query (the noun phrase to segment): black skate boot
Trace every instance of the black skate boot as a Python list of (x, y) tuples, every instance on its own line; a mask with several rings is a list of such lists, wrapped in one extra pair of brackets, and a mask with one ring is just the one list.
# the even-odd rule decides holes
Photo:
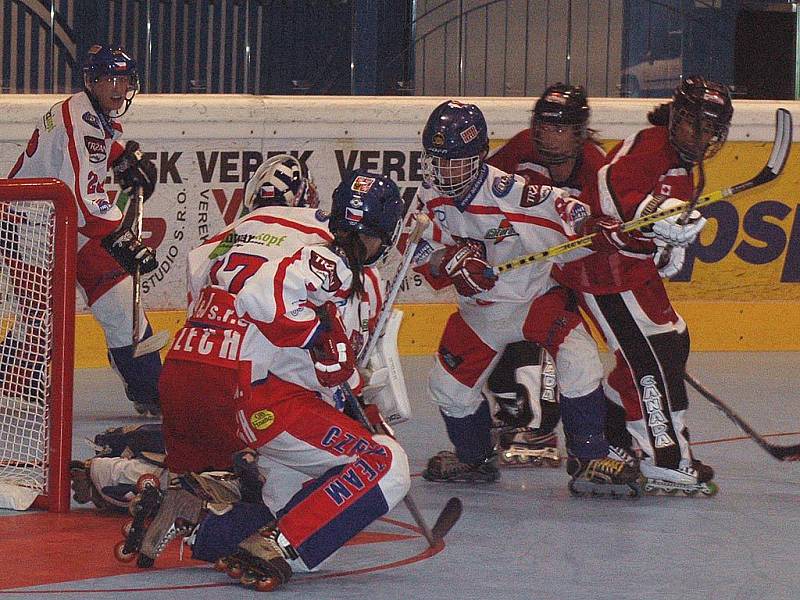
[(239, 580), (244, 587), (253, 587), (258, 591), (272, 591), (289, 581), (292, 575), (292, 569), (287, 560), (297, 558), (297, 553), (283, 536), (275, 525), (266, 525), (240, 543), (236, 552), (230, 556), (218, 560), (214, 567), (217, 571), (225, 572), (231, 577)]
[(177, 538), (189, 536), (208, 511), (222, 514), (232, 503), (240, 500), (238, 483), (231, 473), (215, 472), (188, 474), (177, 477), (166, 491), (161, 491), (156, 484), (149, 487), (141, 481), (136, 486), (144, 488), (131, 505), (134, 519), (127, 531), (125, 543), (117, 554), (117, 558), (126, 562), (137, 556), (137, 566), (144, 568), (151, 567), (170, 541)]
[(637, 498), (642, 495), (641, 478), (638, 468), (632, 466), (624, 461), (612, 458), (582, 459), (569, 455), (567, 462), (567, 471), (572, 477), (568, 486), (571, 494), (577, 497), (588, 495), (593, 497), (600, 496), (616, 498)]
[(531, 428), (519, 428), (506, 431), (501, 431), (498, 436), (497, 451), (500, 465), (510, 467), (545, 467), (558, 468), (561, 464), (561, 457), (558, 451), (558, 439), (554, 432), (542, 434)]
[(123, 526), (124, 540), (115, 545), (114, 550), (115, 558), (121, 562), (127, 563), (132, 561), (136, 558), (151, 519), (155, 516), (159, 509), (163, 496), (159, 479), (152, 475), (143, 475), (136, 484), (137, 494), (129, 505), (129, 512), (133, 518)]
[(693, 497), (700, 495), (700, 497), (711, 497), (717, 494), (719, 487), (713, 480), (714, 474), (713, 468), (693, 458), (691, 462), (682, 459), (680, 465), (676, 470), (665, 467), (660, 467), (653, 464), (651, 459), (647, 458), (640, 465), (642, 473), (646, 478), (644, 489), (648, 495), (675, 495), (681, 493), (686, 496)]
[(488, 483), (496, 481), (501, 476), (496, 464), (496, 456), (492, 455), (486, 458), (483, 462), (473, 465), (460, 462), (455, 453), (443, 450), (429, 460), (426, 468), (422, 474), (423, 478), (429, 481), (436, 482)]

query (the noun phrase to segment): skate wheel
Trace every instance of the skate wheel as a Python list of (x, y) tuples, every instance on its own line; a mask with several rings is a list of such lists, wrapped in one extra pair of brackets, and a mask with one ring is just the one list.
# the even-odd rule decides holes
[(160, 479), (152, 473), (147, 473), (140, 476), (137, 481), (136, 485), (136, 489), (139, 493), (143, 491), (148, 487), (160, 488)]
[(716, 483), (710, 482), (705, 485), (701, 492), (704, 496), (711, 497), (715, 496), (719, 492), (719, 488)]
[(568, 488), (571, 495), (575, 497), (582, 497), (583, 493), (579, 490), (577, 488), (574, 484), (574, 481), (570, 481), (568, 485)]
[(243, 570), (241, 564), (235, 561), (228, 561), (226, 564), (226, 574), (233, 579), (240, 579), (243, 575)]
[(280, 584), (277, 578), (270, 577), (268, 578), (260, 578), (255, 581), (255, 590), (261, 592), (270, 592), (277, 588)]
[(129, 563), (136, 559), (137, 552), (125, 552), (125, 546), (126, 542), (124, 540), (117, 543), (114, 547), (114, 556), (117, 561), (124, 563)]
[(139, 553), (137, 560), (137, 566), (140, 568), (151, 568), (154, 564), (154, 559), (150, 557), (143, 554)]
[(213, 566), (214, 570), (221, 573), (225, 573), (227, 571), (227, 567), (225, 561), (221, 558), (216, 560)]
[(121, 529), (124, 537), (127, 538), (129, 535), (133, 525), (133, 520), (131, 519), (124, 523)]

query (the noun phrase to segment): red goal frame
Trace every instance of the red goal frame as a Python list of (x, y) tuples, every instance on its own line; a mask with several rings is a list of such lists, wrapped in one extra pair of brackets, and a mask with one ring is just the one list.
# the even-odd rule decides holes
[(51, 384), (48, 394), (49, 419), (47, 425), (49, 429), (48, 441), (45, 492), (37, 497), (33, 506), (53, 512), (67, 512), (70, 508), (70, 483), (69, 464), (71, 460), (73, 395), (75, 316), (75, 286), (77, 251), (77, 209), (73, 194), (65, 183), (53, 178), (0, 180), (0, 203), (12, 203), (18, 201), (48, 201), (52, 203), (55, 215), (54, 240), (54, 267), (51, 303), (53, 314), (53, 327), (51, 373)]

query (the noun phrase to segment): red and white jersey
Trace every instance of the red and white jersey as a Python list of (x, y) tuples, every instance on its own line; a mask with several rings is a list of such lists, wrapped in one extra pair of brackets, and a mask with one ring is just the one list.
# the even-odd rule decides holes
[(122, 147), (117, 141), (123, 132), (120, 125), (103, 118), (98, 114), (85, 92), (79, 92), (57, 103), (44, 115), (34, 131), (27, 145), (9, 174), (9, 178), (54, 177), (65, 182), (74, 194), (78, 209), (78, 251), (91, 238), (102, 238), (116, 229), (122, 218), (121, 212), (111, 200), (104, 187), (110, 164), (122, 151)]
[[(491, 265), (498, 265), (521, 256), (539, 252), (577, 237), (570, 223), (561, 216), (556, 207), (562, 204), (559, 200), (570, 196), (564, 190), (546, 185), (527, 185), (522, 177), (508, 174), (492, 166), (484, 164), (476, 181), (464, 197), (457, 200), (443, 196), (430, 186), (422, 186), (418, 192), (418, 201), (432, 223), (424, 235), (422, 248), (417, 251), (417, 257), (422, 260), (443, 246), (471, 244), (481, 248), (486, 261)], [(469, 298), (458, 298), (462, 302), (525, 302), (540, 295), (556, 283), (550, 278), (551, 262), (537, 262), (502, 274), (492, 289)], [(552, 258), (556, 262), (575, 260), (590, 253), (585, 248)]]
[[(325, 212), (312, 208), (269, 207), (256, 210), (241, 218), (189, 254), (187, 279), (190, 299), (188, 320), (172, 347), (173, 357), (206, 362), (247, 361), (251, 364), (251, 381), (263, 380), (270, 373), (328, 397), (333, 392), (318, 382), (312, 360), (307, 349), (321, 325), (315, 309), (327, 302), (336, 303), (355, 353), (364, 345), (381, 307), (382, 295), (380, 275), (376, 269), (366, 267), (363, 272), (365, 292), (360, 297), (350, 293), (353, 283), (353, 275), (344, 258), (324, 244), (332, 240)], [(204, 354), (199, 343), (189, 347), (182, 343), (192, 328), (197, 330), (193, 338), (199, 340), (207, 334), (218, 339), (218, 348)], [(237, 339), (236, 349), (225, 341), (230, 338)]]
[[(587, 187), (580, 199), (590, 206), (593, 215), (607, 215), (623, 221), (630, 221), (634, 216), (637, 208), (648, 194), (661, 194), (686, 200), (691, 197), (693, 186), (691, 175), (669, 142), (667, 129), (663, 127), (653, 127), (641, 131), (618, 144), (609, 154), (609, 164), (599, 170), (595, 186)], [(609, 254), (592, 256), (586, 259), (566, 265), (553, 275), (562, 283), (573, 289), (594, 294), (605, 294), (616, 293), (638, 287), (647, 280), (660, 279), (650, 254), (633, 255), (616, 252)]]
[[(505, 172), (520, 175), (525, 178), (527, 184), (554, 185), (549, 169), (542, 161), (540, 156), (532, 141), (530, 128), (518, 132), (505, 144), (492, 153), (487, 159), (487, 163)], [(557, 185), (574, 197), (578, 197), (583, 189), (594, 184), (598, 170), (607, 163), (606, 153), (598, 144), (591, 140), (584, 140), (582, 148), (582, 152), (578, 159), (572, 172), (566, 181)]]
[(600, 207), (604, 214), (626, 221), (633, 218), (636, 210), (648, 194), (659, 195), (688, 201), (692, 198), (694, 187), (690, 166), (683, 162), (669, 141), (669, 133), (666, 127), (657, 126), (645, 129), (623, 140), (609, 154), (610, 164), (600, 171), (598, 181)]

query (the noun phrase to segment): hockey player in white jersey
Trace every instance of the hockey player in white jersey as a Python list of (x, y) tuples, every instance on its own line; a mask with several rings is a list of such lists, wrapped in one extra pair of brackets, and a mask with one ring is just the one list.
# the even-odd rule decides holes
[[(130, 428), (109, 430), (94, 437), (97, 456), (83, 461), (72, 461), (71, 466), (73, 499), (80, 503), (92, 502), (99, 508), (105, 510), (126, 509), (135, 495), (135, 486), (140, 477), (149, 474), (163, 479), (166, 475), (164, 460), (164, 443), (160, 423)], [(305, 245), (328, 242), (331, 238), (330, 233), (320, 220), (315, 209), (319, 202), (317, 190), (307, 169), (294, 156), (283, 154), (271, 157), (260, 166), (244, 187), (243, 212), (253, 217), (271, 219), (275, 222), (294, 223), (295, 229), (285, 229), (289, 234), (282, 247), (292, 246), (297, 249)], [(221, 456), (217, 469), (232, 462), (230, 456)]]
[[(157, 509), (152, 524), (141, 540), (139, 566), (149, 566), (177, 528), (176, 522), (199, 524), (192, 537), (193, 556), (210, 561), (235, 551), (217, 565), (246, 584), (267, 590), (286, 582), (295, 568), (315, 568), (359, 531), (402, 500), (410, 484), (407, 460), (403, 449), (391, 437), (372, 434), (336, 409), (335, 388), (348, 381), (357, 393), (360, 380), (353, 361), (380, 309), (379, 275), (373, 266), (395, 242), (404, 206), (396, 185), (386, 177), (358, 171), (347, 176), (334, 193), (331, 220), (316, 212), (316, 223), (304, 224), (267, 215), (265, 209), (253, 211), (190, 255), (190, 315), (169, 351), (161, 381), (167, 462), (171, 471), (184, 474), (182, 481), (197, 482), (196, 471), (205, 471), (247, 444), (258, 452), (260, 465), (270, 470), (262, 498), (278, 520), (253, 520), (250, 507), (238, 505), (221, 511), (207, 495), (170, 487), (158, 502), (142, 501), (148, 510)], [(327, 243), (288, 248), (282, 227), (306, 232), (327, 227)]]
[[(458, 310), (447, 322), (429, 381), (430, 396), (439, 408), (456, 452), (443, 451), (430, 459), (423, 476), (430, 481), (492, 482), (498, 478), (490, 432), (491, 418), (483, 387), (506, 344), (527, 339), (541, 344), (556, 361), (562, 415), (569, 458), (570, 490), (577, 495), (585, 493), (636, 496), (640, 494), (638, 471), (624, 462), (607, 457), (609, 448), (604, 434), (605, 404), (601, 383), (603, 373), (596, 346), (567, 294), (550, 276), (551, 264), (538, 263), (494, 277), (489, 266), (560, 244), (577, 235), (587, 214), (585, 206), (559, 189), (543, 185), (526, 185), (521, 177), (507, 174), (483, 162), (489, 147), (485, 119), (477, 106), (448, 100), (433, 111), (423, 131), (425, 183), (419, 193), (419, 206), (432, 219), (433, 227), (427, 236), (427, 263), (420, 269), (432, 283), (453, 283), (459, 295)], [(588, 251), (582, 250), (556, 258), (565, 261), (584, 256)]]
[[(156, 175), (152, 164), (141, 159), (137, 143), (129, 141), (125, 148), (119, 141), (123, 131), (116, 119), (126, 112), (138, 90), (136, 62), (121, 49), (96, 44), (90, 50), (83, 68), (84, 90), (54, 105), (42, 118), (10, 173), (8, 178), (54, 177), (63, 180), (73, 192), (78, 207), (77, 279), (78, 287), (95, 318), (103, 329), (111, 363), (123, 379), (127, 395), (140, 413), (158, 414), (158, 380), (161, 369), (160, 357), (156, 351), (134, 359), (133, 352), (133, 284), (131, 275), (137, 267), (145, 274), (158, 267), (154, 252), (133, 235), (119, 208), (112, 202), (104, 186), (110, 170), (114, 171), (121, 188), (130, 195), (140, 188), (147, 199), (154, 190)], [(25, 332), (13, 331), (2, 343), (13, 348), (26, 340)], [(140, 339), (151, 337), (152, 330), (142, 310), (140, 317)], [(4, 250), (6, 261), (19, 269), (36, 268), (24, 259), (9, 261), (9, 250)], [(2, 354), (15, 355), (14, 350)]]

